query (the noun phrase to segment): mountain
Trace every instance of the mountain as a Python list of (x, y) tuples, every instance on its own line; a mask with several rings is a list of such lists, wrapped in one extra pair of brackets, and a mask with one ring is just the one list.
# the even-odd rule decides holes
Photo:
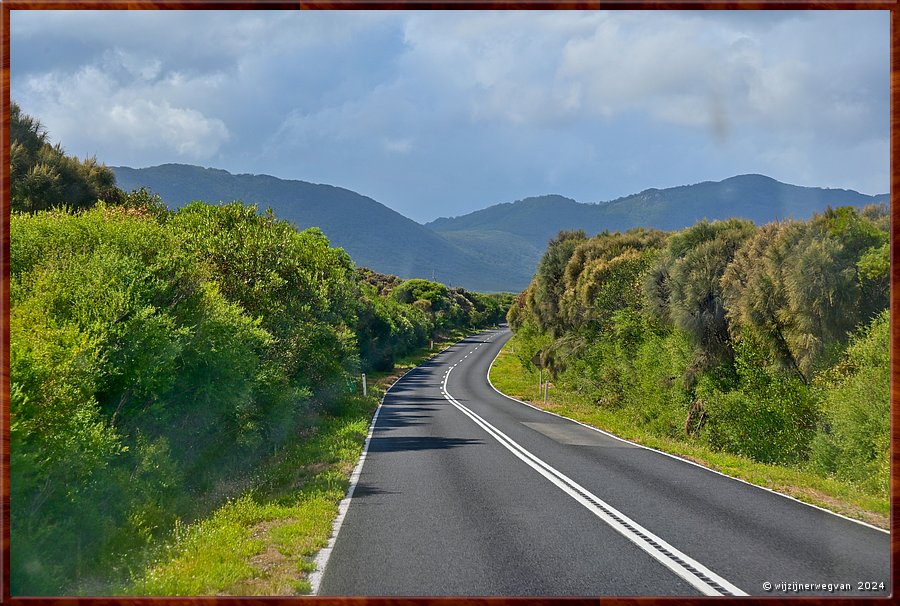
[(328, 237), (332, 245), (343, 247), (358, 265), (405, 278), (427, 278), (481, 292), (518, 291), (526, 288), (549, 240), (563, 229), (584, 229), (590, 236), (603, 230), (618, 231), (640, 226), (671, 230), (686, 227), (701, 219), (749, 218), (759, 224), (786, 218), (805, 219), (828, 206), (861, 205), (888, 201), (889, 195), (869, 196), (850, 190), (813, 188), (788, 185), (762, 175), (742, 175), (720, 181), (663, 189), (652, 189), (604, 203), (581, 203), (555, 194), (495, 205), (460, 217), (438, 219), (422, 226), (368, 197), (343, 188), (261, 175), (233, 174), (226, 171), (179, 164), (169, 164), (147, 168), (111, 167), (122, 190), (144, 187), (160, 195), (169, 206), (180, 207), (194, 199), (210, 202), (239, 200), (258, 204), (261, 210), (271, 207), (278, 217), (291, 221), (300, 229), (317, 225)]
[(459, 217), (436, 219), (425, 226), (459, 243), (479, 233), (502, 231), (524, 239), (542, 251), (549, 240), (562, 229), (583, 229), (590, 235), (606, 230), (621, 231), (640, 226), (671, 230), (686, 227), (704, 218), (711, 220), (738, 217), (750, 219), (759, 224), (786, 218), (805, 219), (829, 206), (862, 206), (873, 203), (890, 201), (888, 195), (869, 196), (851, 190), (804, 187), (786, 184), (762, 175), (740, 175), (718, 182), (708, 182), (664, 189), (652, 189), (604, 203), (588, 204), (555, 195), (528, 198), (516, 202), (499, 204)]
[(232, 174), (227, 171), (180, 164), (167, 164), (148, 168), (112, 167), (119, 187), (127, 191), (143, 187), (156, 193), (171, 207), (181, 207), (193, 200), (212, 202), (239, 200), (259, 205), (260, 211), (270, 206), (279, 218), (290, 221), (299, 228), (320, 227), (333, 245), (344, 248), (358, 265), (407, 278), (416, 277), (437, 280), (447, 284), (484, 292), (521, 290), (531, 279), (534, 264), (521, 263), (514, 253), (494, 260), (487, 248), (477, 247), (473, 250), (466, 248), (471, 239), (455, 234), (445, 237), (407, 218), (370, 198), (344, 188), (292, 180), (284, 180), (266, 175)]

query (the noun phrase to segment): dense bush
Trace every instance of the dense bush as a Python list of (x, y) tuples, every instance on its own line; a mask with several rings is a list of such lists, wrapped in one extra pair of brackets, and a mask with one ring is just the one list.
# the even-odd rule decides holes
[(467, 329), (501, 320), (504, 297), (480, 295), (421, 280), (408, 281), (354, 269), (351, 259), (314, 228), (299, 233), (291, 225), (240, 203), (212, 206), (195, 202), (173, 214), (147, 191), (123, 195), (117, 206), (100, 205), (78, 213), (67, 209), (13, 215), (11, 223), (11, 577), (13, 594), (52, 594), (108, 588), (108, 578), (126, 574), (138, 555), (178, 518), (189, 519), (229, 493), (221, 487), (250, 472), (261, 459), (331, 406), (361, 368), (389, 370), (396, 356), (411, 352), (444, 330)]
[(732, 336), (739, 339), (742, 334), (752, 335), (763, 346), (774, 361), (807, 383), (816, 370), (834, 363), (846, 342), (847, 335), (861, 322), (868, 322), (874, 314), (887, 306), (888, 279), (886, 257), (887, 233), (879, 227), (879, 216), (874, 208), (863, 214), (850, 207), (827, 211), (808, 222), (782, 222), (765, 226), (737, 252), (722, 281)]
[(427, 344), (430, 339), (438, 339), (456, 330), (467, 330), (497, 324), (502, 321), (512, 300), (512, 295), (472, 293), (461, 288), (449, 288), (442, 284), (421, 279), (403, 280), (395, 276), (380, 274), (364, 267), (357, 270), (358, 279), (357, 337), (363, 370), (384, 370), (392, 367), (395, 359)]
[(424, 311), (418, 307), (401, 303), (391, 297), (379, 296), (374, 286), (362, 282), (359, 287), (359, 303), (357, 319), (357, 335), (359, 343), (359, 353), (364, 371), (375, 370), (386, 370), (392, 368), (396, 358), (400, 357), (426, 344), (433, 329), (433, 325)]
[(696, 391), (707, 415), (707, 422), (703, 431), (712, 447), (749, 457), (758, 461), (770, 463), (795, 463), (806, 459), (818, 417), (818, 406), (808, 386), (796, 377), (768, 365), (757, 344), (748, 339), (736, 344), (735, 368), (738, 379), (737, 384), (727, 391), (719, 388), (706, 376)]
[(100, 198), (113, 204), (121, 199), (122, 194), (115, 186), (115, 178), (113, 172), (94, 158), (79, 159), (66, 155), (59, 145), (54, 146), (49, 143), (47, 132), (38, 120), (23, 113), (17, 104), (13, 101), (10, 112), (10, 131), (11, 209), (17, 211), (31, 211), (48, 209), (55, 206), (64, 205), (74, 208), (84, 208), (94, 205)]
[(40, 593), (59, 591), (64, 580), (86, 581), (100, 555), (129, 547), (175, 516), (178, 508), (170, 507), (189, 459), (207, 449), (233, 443), (245, 433), (242, 416), (248, 400), (247, 385), (256, 381), (257, 359), (271, 340), (268, 334), (221, 295), (213, 283), (204, 280), (202, 268), (184, 250), (177, 237), (154, 220), (134, 215), (123, 208), (99, 208), (76, 216), (60, 211), (11, 218), (11, 388), (12, 563), (13, 592)]
[[(563, 232), (550, 243), (529, 287), (513, 303), (507, 317), (516, 335), (516, 353), (524, 366), (531, 367), (535, 354), (556, 380), (656, 435), (707, 442), (711, 447), (765, 462), (809, 467), (857, 484), (875, 494), (886, 495), (888, 472), (888, 318), (889, 254), (886, 208), (874, 206), (859, 210), (848, 207), (827, 210), (808, 221), (777, 222), (758, 228), (746, 220), (702, 222), (673, 234), (644, 230), (587, 237), (581, 232)], [(855, 337), (846, 345), (856, 326), (869, 326)]]
[(853, 337), (843, 360), (828, 372), (822, 374), (818, 383), (823, 393), (822, 416), (813, 446), (812, 467), (858, 485), (876, 494), (887, 494), (890, 474), (890, 324), (888, 310), (884, 310), (868, 326)]

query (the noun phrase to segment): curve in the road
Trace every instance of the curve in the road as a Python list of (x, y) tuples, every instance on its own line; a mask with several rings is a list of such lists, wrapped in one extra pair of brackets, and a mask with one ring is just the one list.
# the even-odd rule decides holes
[(634, 442), (577, 420), (539, 407), (504, 393), (495, 386), (490, 378), (490, 372), (496, 360), (502, 352), (502, 350), (497, 353), (488, 369), (486, 379), (491, 388), (499, 395), (512, 401), (549, 415), (571, 422), (615, 440), (625, 443), (637, 448), (642, 448), (687, 464), (692, 465), (705, 471), (733, 480), (790, 500), (796, 503), (813, 508), (826, 513), (890, 536), (890, 531), (873, 525), (861, 520), (849, 517), (840, 513), (798, 499), (790, 495), (762, 486), (747, 481), (664, 451)]
[[(406, 374), (385, 395), (370, 429), (364, 456), (357, 467), (334, 537), (315, 585), (320, 595), (743, 595), (851, 595), (884, 596), (890, 592), (890, 537), (884, 532), (656, 450), (640, 446), (501, 394), (489, 382), (488, 371), (510, 333), (493, 330), (462, 340)], [(873, 582), (882, 589), (873, 593), (857, 587), (856, 582)], [(798, 594), (787, 588), (810, 582), (815, 588)]]
[(452, 368), (444, 376), (443, 392), (448, 401), (482, 428), (509, 451), (611, 527), (706, 596), (744, 596), (748, 594), (638, 524), (568, 477), (539, 458), (453, 398), (447, 390), (446, 384)]

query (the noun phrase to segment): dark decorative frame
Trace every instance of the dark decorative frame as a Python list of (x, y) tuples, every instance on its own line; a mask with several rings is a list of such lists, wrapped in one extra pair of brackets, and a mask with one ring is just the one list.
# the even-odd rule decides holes
[[(889, 10), (891, 43), (890, 110), (891, 142), (891, 194), (900, 190), (900, 106), (897, 102), (900, 94), (900, 0), (581, 0), (313, 0), (309, 1), (249, 0), (0, 0), (0, 109), (0, 224), (0, 521), (2, 525), (0, 548), (0, 603), (15, 605), (103, 606), (117, 604), (128, 606), (172, 605), (215, 606), (247, 605), (392, 606), (545, 606), (560, 604), (567, 606), (594, 606), (601, 604), (616, 606), (699, 606), (710, 603), (771, 604), (789, 600), (809, 605), (846, 606), (855, 605), (878, 606), (896, 603), (892, 598), (797, 597), (689, 598), (632, 597), (574, 598), (434, 597), (420, 598), (348, 597), (198, 597), (190, 598), (148, 597), (11, 597), (9, 587), (10, 513), (9, 369), (10, 327), (9, 317), (10, 247), (10, 141), (9, 137), (10, 103), (10, 11), (76, 9), (107, 10), (188, 10), (257, 9), (284, 10), (374, 9), (389, 10), (487, 9), (496, 10), (596, 10), (600, 9), (695, 10)], [(890, 204), (891, 230), (891, 391), (891, 596), (897, 596), (900, 585), (895, 569), (900, 553), (900, 542), (893, 531), (898, 525), (898, 511), (893, 505), (900, 494), (900, 450), (898, 443), (900, 432), (900, 326), (895, 316), (900, 300), (900, 251), (900, 205)]]

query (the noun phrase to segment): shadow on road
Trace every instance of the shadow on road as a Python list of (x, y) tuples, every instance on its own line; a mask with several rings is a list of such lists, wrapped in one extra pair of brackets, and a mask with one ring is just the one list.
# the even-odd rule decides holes
[(353, 497), (354, 499), (359, 498), (363, 498), (369, 496), (387, 494), (401, 494), (397, 492), (381, 489), (371, 485), (360, 482), (356, 486), (354, 490)]
[(402, 414), (395, 414), (382, 415), (379, 419), (376, 429), (376, 432), (383, 430), (395, 429), (404, 427), (425, 424), (419, 419), (429, 419), (432, 415)]
[(476, 444), (483, 444), (483, 440), (473, 439), (430, 437), (373, 437), (369, 447), (369, 452), (391, 452), (437, 450), (447, 449)]

